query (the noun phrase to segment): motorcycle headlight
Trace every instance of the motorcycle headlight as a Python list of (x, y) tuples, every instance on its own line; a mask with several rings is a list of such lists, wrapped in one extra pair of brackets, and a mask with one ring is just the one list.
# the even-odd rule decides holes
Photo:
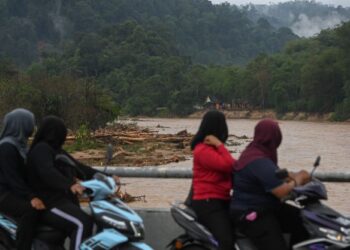
[(134, 237), (137, 238), (143, 238), (144, 236), (144, 225), (141, 223), (137, 223), (137, 224), (133, 222), (130, 222), (131, 227), (134, 233)]
[(341, 226), (341, 231), (345, 234), (344, 238), (345, 238), (343, 242), (345, 242), (350, 243), (350, 229), (342, 227)]
[(326, 237), (331, 240), (336, 241), (342, 242), (345, 243), (349, 243), (350, 241), (350, 237), (339, 232), (331, 229), (325, 228), (320, 227), (319, 230), (324, 233), (325, 233)]
[(113, 218), (106, 216), (102, 216), (102, 220), (108, 224), (118, 229), (122, 230), (126, 230), (127, 228), (127, 226), (125, 222), (123, 221), (117, 220)]
[(350, 229), (348, 228), (341, 227), (340, 229), (342, 233), (343, 232), (345, 235), (350, 236)]

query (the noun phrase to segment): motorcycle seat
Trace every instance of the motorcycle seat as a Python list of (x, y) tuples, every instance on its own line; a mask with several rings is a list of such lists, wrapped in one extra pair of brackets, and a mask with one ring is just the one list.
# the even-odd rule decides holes
[(182, 208), (182, 211), (194, 218), (196, 221), (197, 217), (197, 216), (193, 209), (192, 209), (189, 207), (184, 207), (186, 208)]
[(247, 237), (240, 229), (236, 227), (235, 230), (235, 232), (234, 233), (237, 239), (243, 238), (247, 238)]

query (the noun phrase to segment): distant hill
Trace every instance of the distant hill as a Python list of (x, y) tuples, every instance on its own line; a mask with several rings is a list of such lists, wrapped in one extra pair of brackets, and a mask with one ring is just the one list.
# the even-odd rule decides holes
[[(324, 30), (312, 38), (299, 38), (288, 28), (257, 15), (254, 20), (249, 18), (254, 10), (251, 6), (240, 8), (227, 4), (213, 5), (207, 0), (4, 0), (0, 0), (0, 115), (15, 107), (26, 107), (34, 111), (38, 118), (48, 114), (60, 115), (73, 127), (78, 128), (82, 125), (97, 127), (118, 113), (130, 115), (187, 115), (202, 104), (208, 96), (214, 97), (227, 108), (240, 109), (273, 109), (279, 113), (292, 112), (332, 113), (332, 119), (345, 120), (350, 119), (350, 59), (350, 22), (346, 22), (333, 30)], [(325, 6), (306, 2), (292, 2), (290, 6), (311, 5), (321, 9)], [(295, 16), (306, 12), (302, 10), (293, 12)], [(11, 64), (6, 57), (18, 65)], [(317, 13), (310, 7), (310, 13)]]
[(251, 4), (243, 7), (250, 19), (255, 22), (262, 18), (266, 19), (270, 24), (276, 28), (285, 27), (289, 27), (296, 35), (303, 37), (309, 37), (318, 34), (322, 30), (335, 27), (346, 21), (350, 20), (350, 8), (344, 8), (341, 6), (336, 7), (319, 3), (315, 1), (307, 1), (304, 0), (300, 1), (291, 1), (277, 4), (267, 5), (255, 5)]
[(214, 5), (207, 0), (81, 0), (0, 0), (0, 56), (10, 58), (23, 67), (37, 61), (46, 53), (59, 52), (79, 35), (89, 33), (97, 33), (106, 28), (131, 20), (136, 22), (149, 31), (153, 31), (175, 47), (181, 55), (190, 57), (193, 62), (203, 64), (243, 64), (261, 53), (274, 53), (280, 51), (286, 42), (298, 38), (289, 29), (271, 26), (267, 21), (254, 22), (249, 19), (245, 11), (228, 4)]

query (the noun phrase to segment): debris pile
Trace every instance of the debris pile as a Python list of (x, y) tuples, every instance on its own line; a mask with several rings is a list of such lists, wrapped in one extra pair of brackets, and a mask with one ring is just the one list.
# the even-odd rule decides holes
[[(81, 151), (77, 151), (72, 153), (75, 158), (90, 165), (106, 165), (106, 147), (109, 143), (113, 148), (113, 155), (111, 160), (107, 165), (122, 166), (151, 166), (162, 165), (173, 162), (183, 161), (189, 159), (191, 153), (189, 145), (193, 135), (184, 130), (176, 134), (160, 134), (156, 131), (152, 131), (148, 129), (141, 128), (134, 124), (117, 123), (97, 130), (89, 134), (89, 139), (94, 141), (97, 147)], [(77, 135), (72, 134), (67, 137), (67, 144), (73, 144), (77, 139)]]

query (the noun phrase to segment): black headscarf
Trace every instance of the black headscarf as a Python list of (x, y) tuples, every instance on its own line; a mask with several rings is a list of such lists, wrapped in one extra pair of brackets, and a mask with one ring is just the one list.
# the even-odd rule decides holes
[(33, 113), (26, 109), (18, 108), (6, 114), (3, 121), (3, 128), (0, 135), (0, 143), (8, 142), (15, 146), (23, 158), (26, 159), (27, 149), (27, 145), (28, 139), (34, 131), (35, 121)]
[(194, 137), (191, 143), (191, 149), (193, 150), (198, 143), (202, 143), (207, 135), (212, 135), (218, 138), (221, 142), (225, 143), (228, 137), (228, 129), (226, 121), (225, 116), (223, 113), (216, 110), (211, 110), (213, 111), (208, 111), (204, 116), (202, 120), (198, 131)]
[(46, 142), (52, 147), (57, 150), (61, 149), (65, 141), (67, 134), (67, 129), (62, 119), (58, 117), (54, 116), (46, 116), (42, 121), (34, 138), (31, 148), (33, 148), (37, 143), (42, 142)]

